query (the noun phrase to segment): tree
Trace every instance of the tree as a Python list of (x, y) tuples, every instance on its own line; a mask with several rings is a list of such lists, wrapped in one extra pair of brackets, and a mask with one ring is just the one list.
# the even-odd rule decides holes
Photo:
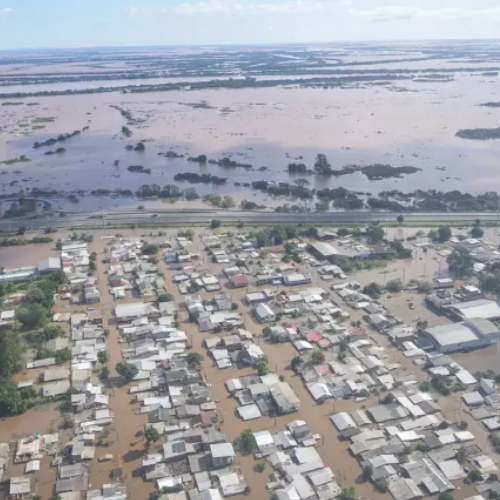
[(468, 475), (468, 479), (472, 482), (481, 482), (483, 479), (483, 477), (480, 471), (476, 469), (474, 469), (470, 471)]
[(256, 362), (255, 366), (257, 370), (258, 376), (262, 376), (266, 375), (269, 371), (268, 359), (264, 357)]
[(150, 447), (152, 443), (157, 442), (160, 437), (159, 433), (156, 428), (152, 426), (148, 426), (145, 430), (144, 432), (144, 436), (146, 444), (146, 448)]
[(377, 224), (371, 224), (366, 230), (366, 234), (368, 238), (369, 242), (373, 244), (381, 242), (384, 239), (385, 233), (384, 229), (379, 225)]
[(201, 354), (194, 352), (188, 354), (186, 359), (188, 363), (189, 366), (193, 368), (199, 368), (204, 359), (204, 358)]
[(444, 492), (439, 495), (438, 500), (454, 500), (454, 499), (453, 495), (449, 492)]
[(370, 395), (369, 391), (367, 389), (363, 389), (359, 392), (359, 396), (363, 398), (368, 398)]
[(211, 222), (211, 226), (210, 224), (211, 229), (216, 229), (220, 227), (221, 225), (221, 221), (217, 219), (212, 219)]
[(147, 244), (143, 246), (141, 250), (144, 255), (155, 255), (158, 253), (159, 249), (158, 245), (152, 244)]
[(0, 333), (0, 378), (7, 378), (23, 368), (24, 362), (24, 347), (19, 338), (20, 337), (10, 330), (2, 330)]
[(233, 198), (231, 196), (227, 195), (226, 194), (223, 198), (221, 204), (220, 202), (220, 207), (226, 209), (235, 207), (235, 203)]
[(68, 346), (66, 348), (56, 351), (55, 356), (55, 360), (57, 364), (62, 364), (67, 362), (71, 360), (71, 350)]
[(458, 277), (465, 277), (471, 275), (473, 270), (473, 261), (471, 256), (467, 249), (461, 246), (456, 246), (452, 253), (448, 256), (447, 261), (449, 268), (450, 273)]
[(262, 462), (258, 462), (254, 467), (254, 471), (260, 473), (264, 471), (266, 467), (266, 462), (264, 461), (260, 461)]
[(16, 310), (16, 319), (26, 328), (32, 329), (34, 328), (43, 326), (47, 321), (47, 312), (45, 308), (39, 304), (28, 304), (22, 305)]
[(398, 215), (397, 220), (398, 224), (402, 224), (404, 221), (404, 216), (402, 215)]
[(422, 381), (419, 386), (419, 390), (422, 392), (428, 392), (431, 390), (431, 386), (430, 382), (426, 381)]
[(380, 285), (374, 282), (372, 282), (364, 287), (362, 291), (365, 294), (369, 296), (374, 299), (378, 299), (382, 294), (383, 291)]
[(427, 329), (428, 327), (428, 322), (425, 320), (419, 320), (418, 322), (417, 320), (416, 326), (418, 331), (422, 331)]
[(58, 325), (46, 325), (41, 333), (43, 340), (48, 341), (58, 337), (61, 337), (65, 335), (65, 333), (62, 327)]
[(105, 364), (107, 363), (109, 359), (108, 354), (106, 350), (102, 350), (98, 352), (97, 357), (100, 364)]
[(193, 188), (188, 188), (184, 191), (184, 195), (186, 199), (190, 201), (192, 200), (199, 199), (200, 197), (196, 190)]
[(162, 303), (165, 302), (170, 302), (174, 300), (174, 299), (173, 295), (166, 293), (158, 296), (158, 302)]
[(110, 375), (109, 367), (105, 366), (101, 368), (100, 376), (101, 380), (108, 380)]
[(95, 261), (90, 260), (89, 263), (89, 270), (91, 271), (95, 271), (96, 269), (96, 265)]
[(272, 329), (269, 327), (265, 327), (262, 331), (263, 336), (266, 337), (270, 336), (272, 332)]
[(350, 486), (352, 487), (343, 488), (341, 491), (340, 495), (337, 496), (338, 500), (358, 500), (358, 497), (355, 491), (354, 487)]
[(372, 466), (368, 464), (369, 465), (364, 466), (362, 470), (362, 476), (363, 480), (368, 481), (370, 480), (373, 474), (373, 468)]
[(385, 288), (388, 292), (395, 293), (401, 292), (403, 290), (404, 286), (403, 282), (399, 279), (393, 279), (395, 280), (391, 280), (386, 284)]
[(430, 281), (420, 280), (418, 284), (417, 289), (419, 293), (422, 293), (427, 295), (432, 293), (433, 289), (433, 285)]
[(322, 350), (317, 349), (313, 351), (311, 355), (311, 362), (314, 364), (320, 364), (324, 362), (325, 360), (325, 356)]
[(0, 382), (0, 417), (19, 415), (25, 412), (28, 408), (29, 404), (28, 400), (23, 398), (20, 391), (18, 391), (16, 383), (10, 379), (2, 379)]
[(299, 356), (295, 356), (291, 361), (291, 366), (292, 370), (297, 371), (299, 368), (304, 362), (303, 358)]
[(125, 362), (121, 362), (116, 365), (116, 370), (120, 376), (124, 378), (125, 379), (127, 383), (133, 380), (134, 378), (138, 373), (138, 368), (133, 364)]
[(446, 226), (443, 226), (438, 228), (437, 237), (438, 241), (443, 243), (447, 241), (451, 238), (451, 231), (450, 227)]
[(238, 450), (241, 454), (249, 454), (253, 452), (253, 451), (257, 449), (257, 444), (254, 436), (252, 430), (246, 428), (240, 435), (237, 439), (235, 443)]
[(479, 238), (483, 237), (484, 233), (484, 231), (481, 227), (475, 226), (471, 229), (470, 233), (473, 238)]

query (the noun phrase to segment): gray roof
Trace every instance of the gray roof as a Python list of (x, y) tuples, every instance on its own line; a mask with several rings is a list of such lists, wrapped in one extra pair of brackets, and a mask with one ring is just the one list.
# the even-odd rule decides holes
[(56, 492), (58, 493), (68, 491), (84, 491), (88, 489), (88, 476), (79, 476), (66, 479), (61, 479), (56, 482)]
[(436, 343), (443, 347), (477, 341), (479, 339), (474, 332), (464, 323), (452, 323), (427, 329), (426, 332)]
[(217, 444), (211, 444), (210, 449), (212, 457), (219, 458), (234, 457), (235, 455), (234, 449), (232, 443), (219, 443)]
[(59, 257), (48, 257), (50, 258), (43, 259), (38, 262), (38, 270), (40, 271), (51, 270), (56, 270), (61, 269), (61, 261)]

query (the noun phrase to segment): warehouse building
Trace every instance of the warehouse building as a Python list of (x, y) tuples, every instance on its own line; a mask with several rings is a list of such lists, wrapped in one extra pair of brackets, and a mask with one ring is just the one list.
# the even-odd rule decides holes
[(310, 252), (314, 255), (319, 259), (324, 260), (330, 260), (337, 256), (341, 255), (341, 253), (329, 243), (320, 242), (310, 243), (309, 248)]
[(445, 312), (453, 319), (460, 321), (466, 321), (472, 319), (483, 319), (492, 321), (500, 319), (500, 305), (495, 301), (484, 299), (477, 300), (452, 304), (444, 308)]
[(460, 351), (466, 351), (481, 348), (495, 343), (500, 340), (500, 330), (490, 321), (486, 319), (472, 319), (465, 322), (449, 324), (430, 328), (424, 331), (424, 337), (430, 341), (436, 349), (443, 353), (450, 353)]

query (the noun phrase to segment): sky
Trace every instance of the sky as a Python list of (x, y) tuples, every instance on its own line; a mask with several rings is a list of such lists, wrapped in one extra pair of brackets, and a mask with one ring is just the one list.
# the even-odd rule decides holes
[(71, 0), (0, 0), (0, 49), (123, 46), (300, 43), (356, 41), (500, 38), (500, 0), (86, 0), (78, 2)]

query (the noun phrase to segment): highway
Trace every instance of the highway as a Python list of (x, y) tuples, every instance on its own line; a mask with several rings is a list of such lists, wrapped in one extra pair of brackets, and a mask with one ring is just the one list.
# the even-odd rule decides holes
[[(10, 219), (0, 220), (0, 232), (11, 232), (23, 227), (29, 230), (40, 229), (47, 227), (89, 227), (113, 225), (133, 224), (149, 226), (175, 224), (210, 224), (211, 219), (218, 219), (222, 222), (233, 223), (240, 221), (247, 224), (279, 223), (290, 224), (323, 224), (327, 223), (356, 224), (368, 223), (373, 221), (390, 222), (397, 222), (398, 213), (356, 211), (324, 213), (306, 213), (302, 214), (265, 212), (251, 212), (220, 210), (173, 210), (157, 212), (143, 210), (107, 212), (103, 217), (91, 217), (91, 213), (73, 213), (62, 217), (57, 214), (41, 215), (36, 218), (25, 217), (20, 219)], [(498, 213), (489, 212), (485, 213), (408, 213), (403, 215), (406, 222), (417, 223), (445, 222), (465, 223), (479, 219), (483, 222), (499, 222), (499, 217)]]

